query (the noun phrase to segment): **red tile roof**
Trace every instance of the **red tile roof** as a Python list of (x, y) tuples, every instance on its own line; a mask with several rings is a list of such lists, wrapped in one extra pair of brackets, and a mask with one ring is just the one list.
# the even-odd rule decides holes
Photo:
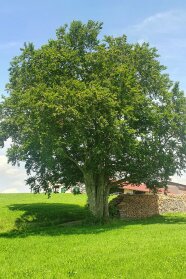
[[(133, 190), (136, 191), (146, 192), (150, 192), (152, 191), (148, 188), (147, 188), (146, 184), (142, 183), (143, 184), (134, 184), (122, 183), (121, 186), (123, 189)], [(164, 192), (164, 188), (158, 188), (158, 192), (162, 193)]]

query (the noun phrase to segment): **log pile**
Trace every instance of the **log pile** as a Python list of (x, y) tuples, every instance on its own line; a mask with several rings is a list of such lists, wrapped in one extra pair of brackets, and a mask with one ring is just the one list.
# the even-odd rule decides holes
[(120, 195), (116, 198), (111, 201), (112, 206), (113, 208), (113, 204), (117, 208), (116, 212), (119, 212), (119, 215), (121, 219), (138, 219), (152, 216), (170, 212), (186, 212), (186, 196), (185, 194), (179, 195), (170, 195), (157, 194), (153, 195)]
[(177, 195), (173, 195), (173, 194), (171, 195), (159, 195), (158, 203), (159, 205), (159, 212), (160, 214), (168, 212), (186, 212), (186, 194)]

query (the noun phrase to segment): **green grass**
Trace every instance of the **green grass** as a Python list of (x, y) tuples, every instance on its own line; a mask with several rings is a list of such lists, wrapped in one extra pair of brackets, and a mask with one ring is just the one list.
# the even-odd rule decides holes
[(18, 279), (32, 278), (37, 279), (52, 279), (79, 278), (96, 279), (107, 278), (111, 279), (118, 278), (143, 279), (150, 278), (177, 279), (186, 278), (186, 214), (167, 215), (136, 221), (122, 221), (116, 220), (104, 225), (75, 225), (63, 226), (62, 224), (69, 221), (82, 220), (87, 216), (87, 212), (84, 206), (86, 202), (86, 196), (82, 195), (74, 196), (70, 194), (64, 194), (54, 195), (48, 200), (46, 196), (42, 194), (38, 195), (26, 194), (2, 194), (0, 197), (0, 278), (5, 279), (9, 278)]

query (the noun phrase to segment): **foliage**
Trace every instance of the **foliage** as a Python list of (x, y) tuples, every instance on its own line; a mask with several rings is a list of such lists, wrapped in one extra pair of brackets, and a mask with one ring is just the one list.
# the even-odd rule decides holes
[(156, 49), (150, 47), (148, 43), (138, 44), (131, 44), (127, 42), (126, 36), (117, 37), (105, 36), (102, 40), (98, 39), (102, 24), (90, 20), (86, 25), (79, 21), (73, 21), (69, 27), (65, 25), (57, 30), (56, 37), (38, 49), (34, 49), (33, 43), (25, 44), (20, 55), (12, 60), (9, 72), (10, 78), (7, 90), (9, 94), (1, 104), (0, 141), (2, 146), (6, 139), (11, 138), (12, 144), (7, 153), (9, 162), (16, 164), (23, 160), (29, 177), (27, 183), (33, 188), (43, 187), (46, 191), (49, 184), (62, 183), (69, 187), (81, 182), (85, 182), (91, 211), (97, 216), (102, 217), (107, 215), (107, 204), (110, 182), (120, 178), (126, 181), (137, 183), (145, 182), (151, 188), (158, 186), (165, 186), (170, 176), (181, 171), (185, 167), (186, 159), (186, 104), (184, 94), (180, 91), (178, 83), (174, 84), (164, 72), (165, 67), (160, 64)]
[(73, 186), (72, 192), (74, 195), (81, 194), (80, 187), (79, 186), (75, 186), (74, 188)]
[(117, 218), (120, 216), (118, 207), (117, 207), (123, 199), (123, 194), (119, 194), (119, 195), (113, 198), (109, 203), (109, 216)]

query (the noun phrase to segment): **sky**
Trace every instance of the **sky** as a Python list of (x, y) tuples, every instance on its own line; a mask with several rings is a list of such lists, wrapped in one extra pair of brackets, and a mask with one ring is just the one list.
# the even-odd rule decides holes
[[(90, 19), (103, 22), (103, 26), (102, 35), (109, 35), (118, 36), (126, 33), (129, 42), (149, 42), (151, 46), (156, 47), (160, 55), (160, 60), (163, 65), (167, 66), (167, 72), (172, 80), (180, 82), (180, 86), (186, 93), (186, 64), (184, 58), (186, 54), (186, 0), (180, 0), (105, 0), (34, 0), (30, 1), (20, 0), (0, 0), (0, 95), (4, 94), (5, 84), (9, 81), (8, 70), (12, 58), (20, 53), (20, 49), (25, 42), (33, 42), (36, 48), (47, 42), (48, 39), (55, 38), (55, 30), (59, 27), (74, 20), (80, 20), (84, 22)], [(0, 149), (0, 193), (11, 192), (28, 192), (29, 188), (25, 186), (26, 173), (23, 166), (19, 167), (7, 164), (6, 149), (11, 145), (10, 141), (6, 141), (5, 148)], [(186, 183), (186, 173), (179, 177), (173, 177), (173, 180), (181, 183)]]

